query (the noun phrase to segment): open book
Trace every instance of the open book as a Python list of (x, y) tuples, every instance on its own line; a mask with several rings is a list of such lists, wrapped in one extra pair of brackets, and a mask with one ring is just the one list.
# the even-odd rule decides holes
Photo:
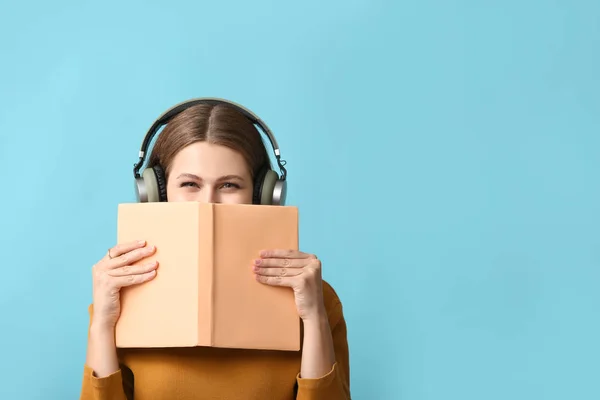
[(175, 347), (208, 346), (231, 348), (281, 350), (300, 350), (300, 320), (297, 313), (292, 288), (269, 286), (255, 280), (252, 263), (262, 249), (298, 249), (298, 211), (296, 207), (228, 204), (211, 204), (192, 202), (165, 202), (161, 203), (121, 203), (118, 208), (118, 243), (142, 239), (157, 247), (155, 254), (137, 263), (144, 263), (156, 259), (159, 263), (156, 278), (143, 284), (121, 289), (121, 314), (116, 327), (116, 347)]

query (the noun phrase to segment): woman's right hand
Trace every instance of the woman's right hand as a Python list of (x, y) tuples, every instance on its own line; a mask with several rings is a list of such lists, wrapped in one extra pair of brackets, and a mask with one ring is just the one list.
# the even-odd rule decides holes
[(104, 329), (114, 329), (120, 314), (120, 288), (135, 285), (151, 280), (156, 276), (156, 269), (159, 264), (155, 261), (136, 265), (132, 264), (151, 255), (155, 252), (155, 246), (146, 246), (146, 241), (137, 241), (117, 245), (109, 250), (101, 260), (93, 266), (93, 303), (94, 313), (92, 323), (97, 327)]

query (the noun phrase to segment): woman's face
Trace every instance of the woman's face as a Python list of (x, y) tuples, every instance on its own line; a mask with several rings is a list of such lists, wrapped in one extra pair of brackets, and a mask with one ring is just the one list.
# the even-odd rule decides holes
[(194, 201), (208, 203), (224, 203), (247, 204), (252, 203), (253, 186), (250, 171), (247, 164), (241, 154), (230, 148), (205, 142), (196, 142), (184, 148), (174, 157), (167, 184), (167, 197), (169, 202), (186, 201)]

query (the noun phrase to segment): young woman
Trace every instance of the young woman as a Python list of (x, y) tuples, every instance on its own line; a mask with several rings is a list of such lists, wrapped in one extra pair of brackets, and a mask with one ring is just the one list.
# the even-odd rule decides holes
[[(155, 277), (159, 268), (156, 263), (132, 264), (151, 255), (155, 249), (141, 242), (119, 244), (111, 248), (93, 267), (93, 303), (90, 307), (88, 346), (80, 400), (121, 400), (134, 399), (175, 400), (219, 399), (334, 400), (350, 399), (349, 360), (346, 326), (340, 300), (330, 285), (321, 279), (321, 263), (315, 255), (286, 249), (269, 249), (247, 263), (258, 281), (264, 284), (285, 286), (294, 292), (296, 306), (303, 325), (301, 352), (262, 351), (197, 347), (168, 349), (117, 349), (115, 343), (115, 327), (120, 314), (120, 288), (143, 284)], [(144, 201), (187, 201), (246, 204), (277, 203), (284, 195), (281, 183), (271, 169), (268, 155), (255, 124), (267, 127), (249, 111), (233, 103), (211, 99), (201, 99), (176, 106), (167, 113), (168, 123), (157, 139), (143, 175), (137, 181), (144, 183), (137, 194)], [(152, 139), (147, 135), (144, 146)]]

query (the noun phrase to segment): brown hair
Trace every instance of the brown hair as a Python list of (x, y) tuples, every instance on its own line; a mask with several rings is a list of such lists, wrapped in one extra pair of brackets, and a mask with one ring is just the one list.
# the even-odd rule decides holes
[(164, 169), (166, 179), (168, 179), (170, 168), (174, 158), (180, 150), (196, 142), (205, 141), (213, 144), (226, 146), (240, 153), (248, 164), (253, 180), (262, 168), (270, 168), (269, 157), (262, 140), (259, 132), (251, 121), (238, 111), (226, 105), (213, 105), (201, 104), (190, 107), (172, 118), (157, 138), (148, 162), (148, 168), (159, 164)]

